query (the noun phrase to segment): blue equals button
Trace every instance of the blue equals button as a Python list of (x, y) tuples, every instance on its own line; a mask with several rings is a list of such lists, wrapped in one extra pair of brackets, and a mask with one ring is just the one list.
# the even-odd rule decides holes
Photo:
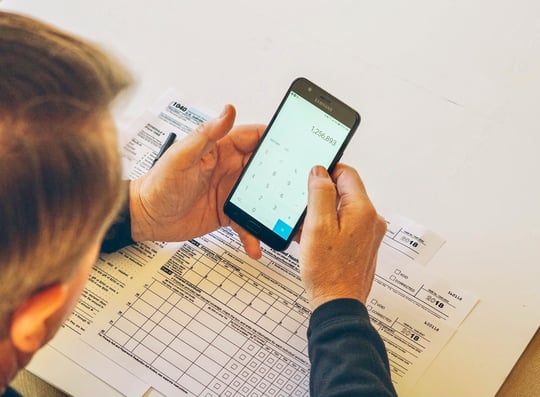
[(273, 231), (281, 237), (286, 240), (290, 235), (292, 231), (292, 227), (287, 224), (280, 219), (278, 219), (274, 227), (273, 226)]

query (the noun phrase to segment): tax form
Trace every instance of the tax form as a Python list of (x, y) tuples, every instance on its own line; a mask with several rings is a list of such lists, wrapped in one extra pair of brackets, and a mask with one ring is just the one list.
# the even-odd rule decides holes
[[(296, 244), (285, 252), (277, 252), (263, 246), (263, 257), (256, 261), (246, 256), (237, 237), (228, 227), (183, 243), (141, 243), (125, 248), (114, 254), (100, 256), (79, 304), (59, 335), (52, 342), (52, 346), (66, 355), (125, 395), (141, 395), (150, 387), (165, 395), (208, 396), (307, 396), (309, 375), (306, 335), (310, 312), (300, 280)], [(388, 351), (393, 381), (400, 395), (405, 395), (450, 338), (477, 301), (475, 297), (432, 274), (424, 266), (444, 242), (439, 236), (403, 217), (392, 215), (387, 217), (388, 231), (381, 246), (375, 280), (366, 304), (372, 322), (382, 336)], [(207, 118), (208, 113), (185, 105), (174, 94), (168, 93), (130, 128), (134, 134), (122, 149), (126, 177), (135, 178), (148, 170), (162, 142), (169, 132), (175, 132), (181, 137)]]

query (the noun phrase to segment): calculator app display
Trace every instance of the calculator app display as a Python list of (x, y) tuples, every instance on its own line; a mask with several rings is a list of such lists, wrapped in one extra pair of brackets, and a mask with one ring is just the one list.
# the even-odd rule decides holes
[(231, 199), (232, 203), (286, 240), (291, 234), (296, 223), (307, 205), (307, 184), (309, 172), (314, 165), (329, 167), (351, 129), (292, 91), (287, 98), (256, 153), (245, 172)]

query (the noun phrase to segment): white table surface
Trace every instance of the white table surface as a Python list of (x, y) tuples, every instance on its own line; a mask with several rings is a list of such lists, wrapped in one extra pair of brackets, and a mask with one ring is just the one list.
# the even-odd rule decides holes
[[(225, 102), (236, 105), (239, 122), (268, 122), (289, 83), (297, 76), (307, 76), (358, 109), (362, 116), (362, 124), (343, 160), (359, 168), (371, 197), (383, 215), (386, 208), (415, 220), (435, 230), (448, 241), (428, 266), (440, 275), (479, 296), (480, 302), (411, 392), (415, 396), (493, 396), (540, 324), (540, 209), (540, 125), (537, 112), (540, 102), (540, 4), (537, 0), (507, 1), (496, 0), (320, 1), (258, 1), (96, 0), (89, 2), (53, 0), (3, 0), (0, 7), (28, 13), (100, 43), (118, 56), (132, 71), (137, 81), (128, 102), (121, 103), (116, 113), (120, 124), (135, 118), (168, 87), (174, 87), (184, 95), (219, 111)], [(53, 382), (64, 383), (60, 373)], [(47, 378), (46, 367), (37, 373)]]

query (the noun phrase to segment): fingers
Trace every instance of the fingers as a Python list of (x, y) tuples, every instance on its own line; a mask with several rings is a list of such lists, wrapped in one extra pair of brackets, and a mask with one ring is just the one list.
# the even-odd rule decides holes
[(233, 105), (229, 104), (224, 106), (221, 114), (217, 117), (209, 120), (199, 125), (189, 136), (199, 137), (202, 141), (205, 138), (210, 141), (216, 141), (226, 135), (226, 133), (230, 131), (233, 126), (236, 115), (236, 111)]
[(308, 193), (308, 205), (303, 228), (312, 228), (318, 225), (324, 227), (331, 227), (335, 225), (341, 228), (343, 219), (350, 225), (351, 221), (346, 219), (350, 217), (355, 219), (359, 217), (362, 218), (372, 216), (374, 219), (377, 215), (375, 209), (370, 201), (363, 183), (359, 175), (355, 169), (349, 166), (340, 163), (334, 169), (331, 179), (324, 167), (318, 166), (314, 167), (309, 177)]
[(260, 241), (252, 235), (242, 228), (235, 223), (231, 223), (231, 227), (238, 235), (244, 247), (245, 252), (253, 259), (259, 259), (262, 255), (260, 247)]
[(179, 144), (173, 145), (165, 155), (177, 154), (181, 153), (184, 160), (196, 161), (202, 157), (212, 149), (216, 141), (225, 136), (231, 129), (234, 123), (236, 113), (235, 108), (231, 105), (225, 105), (223, 112), (219, 117), (210, 120), (201, 124), (193, 131), (182, 139)]
[(386, 234), (387, 230), (387, 223), (384, 217), (380, 215), (378, 215), (377, 218), (377, 224), (379, 233), (383, 235)]
[(317, 224), (330, 225), (337, 221), (337, 217), (336, 208), (337, 202), (335, 186), (332, 180), (323, 166), (314, 166), (310, 173), (308, 183), (308, 203), (306, 215), (303, 228), (306, 229), (316, 226)]
[(251, 153), (255, 149), (263, 134), (266, 128), (266, 126), (262, 124), (248, 124), (246, 125), (240, 125), (233, 128), (229, 134), (230, 137), (236, 150), (244, 154)]
[(240, 234), (240, 238), (247, 254), (253, 259), (260, 259), (262, 255), (261, 249), (260, 248), (260, 244), (259, 240), (254, 237), (246, 232), (244, 235), (244, 233)]
[(364, 203), (366, 200), (369, 201), (365, 187), (357, 171), (353, 168), (340, 162), (335, 168), (332, 176), (335, 181), (337, 190), (340, 197), (342, 206), (357, 203)]

